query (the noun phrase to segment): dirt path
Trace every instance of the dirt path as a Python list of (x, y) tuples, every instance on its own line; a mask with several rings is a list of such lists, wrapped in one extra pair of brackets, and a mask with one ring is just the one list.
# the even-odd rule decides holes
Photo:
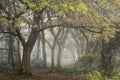
[(60, 73), (55, 72), (53, 73), (48, 72), (47, 70), (36, 69), (34, 70), (33, 71), (33, 76), (29, 78), (19, 77), (21, 76), (17, 77), (19, 76), (15, 77), (17, 76), (11, 77), (0, 77), (0, 80), (88, 80), (83, 77), (75, 76), (66, 76)]

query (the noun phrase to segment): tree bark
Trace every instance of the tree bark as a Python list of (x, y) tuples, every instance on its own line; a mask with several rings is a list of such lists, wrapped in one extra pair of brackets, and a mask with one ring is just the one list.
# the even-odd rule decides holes
[(25, 46), (23, 50), (23, 54), (22, 67), (23, 71), (22, 69), (22, 73), (26, 75), (30, 75), (31, 73), (30, 64), (30, 60), (31, 48), (29, 46)]
[(36, 61), (37, 60), (39, 60), (40, 56), (40, 33), (38, 36), (37, 49)]
[(18, 47), (17, 45), (17, 49), (18, 55), (17, 53), (18, 61), (18, 65), (21, 66), (21, 61), (20, 48), (20, 41), (18, 39), (17, 43)]
[(38, 32), (37, 28), (32, 28), (32, 30), (29, 37), (27, 43), (26, 41), (26, 45), (25, 43), (23, 49), (23, 54), (22, 67), (22, 74), (25, 74), (27, 76), (31, 75), (30, 62), (30, 58), (32, 50), (36, 41), (39, 34), (39, 30)]
[(61, 68), (61, 60), (63, 48), (60, 46), (58, 53), (57, 60), (57, 67), (60, 68)]
[(53, 72), (54, 71), (55, 61), (55, 57), (54, 48), (52, 48), (51, 55), (51, 71)]
[(45, 34), (43, 30), (42, 32), (42, 46), (43, 58), (43, 67), (46, 68), (47, 66), (47, 58), (45, 45)]
[(13, 49), (14, 44), (13, 41), (13, 37), (10, 33), (9, 38), (9, 49), (8, 60), (11, 64), (13, 69), (14, 69), (14, 62)]
[(103, 42), (102, 45), (101, 58), (101, 63), (102, 73), (107, 76), (110, 77), (113, 69), (112, 61), (113, 62), (112, 60), (113, 56), (111, 47), (113, 46), (109, 45), (111, 43), (107, 43)]

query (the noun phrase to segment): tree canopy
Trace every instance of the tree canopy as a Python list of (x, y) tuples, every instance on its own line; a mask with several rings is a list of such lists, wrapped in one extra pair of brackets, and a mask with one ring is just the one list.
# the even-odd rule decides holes
[[(40, 32), (43, 32), (44, 35), (44, 30), (49, 29), (47, 28), (55, 28), (53, 27), (61, 28), (59, 27), (74, 28), (79, 29), (84, 35), (88, 32), (96, 33), (96, 37), (100, 37), (101, 38), (107, 42), (109, 42), (110, 39), (115, 37), (116, 32), (120, 31), (119, 30), (118, 27), (120, 24), (120, 0), (0, 0), (0, 32), (2, 33), (6, 33), (11, 34), (17, 37), (21, 42), (23, 46), (23, 53), (22, 68), (22, 72), (25, 73), (29, 74), (30, 70), (30, 55)], [(28, 27), (29, 31), (29, 34), (26, 39), (23, 35), (24, 35), (24, 33), (22, 33), (22, 28), (27, 27)], [(51, 29), (51, 33), (53, 30)]]

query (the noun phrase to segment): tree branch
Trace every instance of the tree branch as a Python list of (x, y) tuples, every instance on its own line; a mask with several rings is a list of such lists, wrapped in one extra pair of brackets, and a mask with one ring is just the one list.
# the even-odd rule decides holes
[(16, 29), (15, 29), (18, 37), (20, 40), (23, 46), (25, 46), (25, 40), (22, 36), (22, 35), (19, 30), (18, 28)]
[(12, 34), (14, 36), (18, 36), (18, 35), (12, 32), (7, 31), (3, 32), (5, 31), (0, 31), (0, 33), (7, 34)]
[(49, 28), (60, 27), (73, 28), (81, 28), (90, 32), (98, 33), (102, 33), (102, 31), (97, 31), (86, 28), (89, 27), (94, 27), (92, 26), (77, 26), (65, 25), (50, 25), (52, 26), (48, 26), (38, 30), (41, 31), (45, 30)]

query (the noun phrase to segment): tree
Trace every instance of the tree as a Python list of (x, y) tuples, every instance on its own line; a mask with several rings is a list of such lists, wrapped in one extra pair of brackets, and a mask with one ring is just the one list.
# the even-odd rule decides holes
[[(5, 22), (8, 24), (8, 23), (12, 26), (14, 27), (9, 27), (9, 25), (6, 25), (8, 27), (5, 29), (9, 29), (8, 28), (12, 30), (12, 31), (8, 32), (15, 35), (20, 39), (20, 40), (23, 46), (23, 52), (22, 69), (22, 73), (25, 74), (29, 75), (30, 73), (30, 55), (37, 38), (40, 31), (42, 31), (46, 28), (50, 27), (45, 25), (44, 28), (40, 29), (39, 26), (40, 26), (39, 23), (40, 18), (41, 20), (42, 15), (45, 10), (50, 10), (56, 13), (55, 15), (64, 16), (65, 16), (66, 13), (70, 11), (79, 11), (83, 13), (85, 13), (87, 8), (86, 9), (85, 4), (80, 1), (78, 1), (74, 2), (74, 0), (66, 1), (61, 1), (53, 0), (55, 1), (48, 0), (40, 1), (22, 0), (16, 0), (18, 1), (11, 0), (9, 1), (5, 0), (0, 2), (4, 4), (0, 4), (0, 7), (3, 12), (1, 12), (1, 18), (0, 18), (2, 23), (3, 20), (2, 19), (6, 20)], [(24, 12), (28, 10), (28, 11), (32, 11), (33, 15), (33, 22), (28, 23), (32, 25), (30, 34), (28, 38), (28, 40), (25, 40), (21, 33), (20, 28), (21, 21), (24, 20), (26, 22), (30, 22), (22, 16), (27, 12)], [(0, 25), (5, 25), (5, 24), (0, 23), (2, 24)], [(2, 27), (4, 26), (0, 27), (4, 29), (4, 27)], [(80, 4), (77, 3), (81, 2), (80, 3)], [(20, 4), (20, 5), (17, 4), (21, 3)], [(74, 9), (78, 8), (77, 9), (77, 10)], [(6, 15), (3, 15), (4, 14)], [(38, 28), (35, 28), (36, 27)]]
[[(33, 48), (39, 34), (39, 32), (49, 28), (59, 27), (80, 28), (91, 32), (102, 33), (104, 33), (101, 35), (105, 38), (104, 39), (108, 40), (108, 37), (113, 37), (114, 33), (115, 35), (116, 29), (112, 26), (111, 28), (111, 23), (108, 18), (103, 14), (102, 10), (106, 11), (106, 8), (102, 8), (102, 6), (110, 6), (107, 4), (112, 4), (110, 3), (116, 4), (115, 2), (118, 0), (112, 1), (107, 0), (105, 1), (101, 1), (103, 4), (100, 5), (95, 2), (96, 0), (94, 1), (90, 1), (86, 2), (86, 0), (76, 0), (78, 1), (71, 0), (67, 1), (69, 0), (43, 0), (20, 0), (0, 0), (0, 10), (1, 8), (0, 15), (0, 27), (2, 32), (4, 33), (8, 33), (13, 34), (13, 35), (18, 37), (21, 42), (23, 46), (23, 50), (22, 69), (22, 74), (27, 74), (28, 76), (31, 72), (30, 65), (30, 58), (31, 52)], [(22, 36), (21, 29), (21, 24), (23, 23), (28, 24), (30, 29), (30, 33), (27, 39)], [(42, 28), (40, 28), (40, 21), (45, 11), (49, 11), (50, 15), (51, 14), (53, 15), (50, 17), (52, 21), (51, 22), (48, 20), (47, 21), (43, 20), (44, 24)], [(32, 14), (32, 18), (25, 18), (29, 16), (29, 12), (33, 13)], [(56, 19), (56, 21), (52, 19), (55, 17), (61, 18), (59, 19), (61, 20)], [(77, 17), (81, 19), (81, 20), (78, 19), (73, 21), (74, 17), (75, 19)], [(95, 6), (90, 4), (93, 2), (97, 5)], [(72, 16), (78, 13), (78, 16)], [(47, 16), (46, 18), (47, 20), (49, 16)], [(59, 22), (59, 23), (56, 22), (60, 21)], [(83, 17), (78, 17), (81, 16)], [(7, 30), (9, 29), (10, 31)], [(114, 10), (113, 8), (112, 10)], [(68, 14), (69, 12), (69, 16)], [(99, 0), (98, 1), (99, 3)], [(52, 25), (51, 23), (52, 22)]]

